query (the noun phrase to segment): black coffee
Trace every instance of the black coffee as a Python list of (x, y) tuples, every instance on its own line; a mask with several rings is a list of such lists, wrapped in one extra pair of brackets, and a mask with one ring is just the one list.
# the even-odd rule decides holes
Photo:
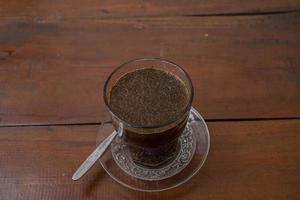
[(188, 103), (188, 94), (184, 84), (177, 77), (170, 73), (164, 71), (151, 68), (144, 68), (146, 69), (141, 69), (128, 73), (121, 77), (113, 87), (110, 92), (109, 102), (112, 112), (128, 123), (137, 126), (158, 126), (162, 124), (167, 123), (175, 119), (186, 107)]

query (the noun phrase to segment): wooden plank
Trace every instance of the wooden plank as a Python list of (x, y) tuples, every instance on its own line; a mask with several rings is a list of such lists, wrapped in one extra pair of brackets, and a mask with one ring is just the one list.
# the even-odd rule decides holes
[(250, 1), (230, 0), (225, 1), (213, 0), (207, 1), (191, 0), (187, 1), (183, 0), (146, 0), (148, 1), (140, 0), (123, 1), (121, 0), (104, 0), (100, 1), (94, 0), (69, 0), (61, 1), (57, 0), (51, 1), (39, 1), (37, 2), (25, 0), (9, 0), (11, 1), (0, 0), (0, 17), (32, 17), (45, 19), (78, 17), (82, 18), (91, 17), (98, 17), (103, 18), (112, 17), (161, 16), (195, 15), (229, 14), (230, 13), (251, 13), (274, 12), (300, 9), (300, 4), (299, 0), (263, 0), (265, 1), (255, 0)]
[(107, 200), (122, 199), (175, 199), (194, 200), (200, 197), (204, 199), (281, 199), (296, 199), (300, 197), (299, 185), (300, 181), (299, 175), (300, 169), (299, 152), (300, 139), (299, 135), (300, 127), (300, 120), (277, 120), (273, 121), (223, 122), (208, 123), (211, 135), (211, 149), (206, 163), (201, 171), (191, 180), (179, 188), (164, 192), (150, 194), (132, 191), (121, 186), (110, 178), (98, 164), (84, 177), (75, 183), (70, 179), (74, 171), (86, 157), (95, 148), (95, 133), (98, 126), (78, 126), (20, 127), (0, 128), (0, 199), (103, 199)]
[(98, 122), (109, 118), (102, 99), (102, 90), (104, 82), (111, 71), (120, 64), (128, 60), (138, 57), (163, 57), (171, 60), (183, 66), (192, 77), (195, 89), (194, 106), (199, 109), (206, 119), (253, 118), (300, 117), (300, 13), (292, 14), (235, 17), (179, 18), (93, 20), (42, 21), (14, 20), (0, 21), (0, 121), (1, 125), (18, 124), (80, 123)]

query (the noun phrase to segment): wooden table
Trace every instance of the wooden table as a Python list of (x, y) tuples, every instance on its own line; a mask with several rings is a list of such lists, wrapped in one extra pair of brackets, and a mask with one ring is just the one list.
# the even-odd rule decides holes
[[(127, 199), (150, 200), (175, 199), (184, 200), (207, 199), (300, 199), (300, 0), (258, 0), (248, 1), (230, 0), (226, 1), (212, 0), (208, 1), (192, 0), (152, 1), (134, 0), (126, 2), (119, 0), (78, 0), (52, 1), (0, 0), (0, 200), (27, 199), (99, 199), (108, 200)], [(211, 134), (211, 149), (206, 164), (196, 176), (182, 187), (159, 193), (149, 193), (137, 192), (124, 188), (110, 178), (98, 164), (81, 180), (73, 183), (71, 176), (78, 166), (95, 147), (95, 137), (97, 128), (100, 122), (109, 118), (102, 97), (103, 84), (110, 72), (122, 62), (139, 57), (163, 57), (182, 65), (192, 77), (195, 88), (195, 95), (193, 106), (200, 111), (206, 120)]]

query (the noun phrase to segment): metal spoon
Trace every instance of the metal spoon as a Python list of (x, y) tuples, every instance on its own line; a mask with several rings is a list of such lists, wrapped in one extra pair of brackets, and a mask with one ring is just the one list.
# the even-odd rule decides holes
[(77, 180), (83, 176), (94, 164), (102, 155), (105, 151), (110, 145), (117, 135), (120, 136), (122, 136), (123, 130), (123, 125), (121, 122), (119, 125), (118, 132), (114, 131), (101, 143), (98, 146), (87, 158), (81, 165), (77, 170), (72, 177), (72, 180)]

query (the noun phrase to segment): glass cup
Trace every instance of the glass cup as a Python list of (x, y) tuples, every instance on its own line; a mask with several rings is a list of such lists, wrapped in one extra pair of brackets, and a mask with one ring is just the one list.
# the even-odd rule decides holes
[[(109, 110), (113, 126), (114, 126), (117, 131), (122, 123), (123, 128), (122, 141), (128, 145), (129, 145), (132, 158), (137, 164), (150, 167), (158, 167), (172, 160), (177, 155), (178, 149), (178, 138), (184, 130), (190, 111), (193, 98), (193, 87), (192, 82), (188, 74), (178, 65), (170, 61), (158, 58), (144, 58), (140, 59), (132, 60), (121, 65), (112, 72), (106, 81), (104, 87), (104, 101)], [(145, 68), (151, 68), (165, 71), (174, 75), (183, 83), (187, 90), (188, 100), (187, 106), (175, 115), (172, 121), (154, 126), (137, 126), (126, 121), (112, 111), (110, 104), (110, 92), (119, 79), (129, 72)]]

